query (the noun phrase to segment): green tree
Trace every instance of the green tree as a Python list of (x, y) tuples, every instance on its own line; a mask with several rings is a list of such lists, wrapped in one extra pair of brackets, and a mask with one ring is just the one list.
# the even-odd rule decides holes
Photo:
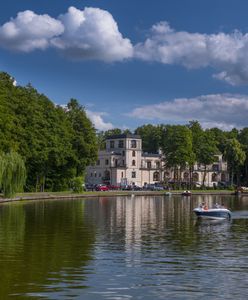
[(246, 157), (245, 151), (243, 151), (242, 146), (237, 139), (234, 138), (227, 141), (225, 147), (224, 156), (227, 161), (229, 170), (230, 171), (231, 185), (233, 185), (234, 181), (234, 177), (236, 174), (237, 184), (238, 186), (240, 183), (240, 167), (244, 164)]
[(162, 132), (161, 147), (165, 157), (165, 166), (169, 168), (174, 168), (174, 182), (178, 182), (180, 188), (181, 184), (181, 174), (187, 165), (192, 165), (195, 159), (192, 147), (192, 133), (187, 126), (179, 125), (175, 125), (171, 126), (169, 125), (164, 127)]
[(161, 139), (161, 130), (159, 126), (155, 126), (150, 124), (149, 124), (136, 128), (135, 133), (136, 134), (140, 135), (142, 139), (142, 148), (144, 152), (153, 153), (157, 153), (159, 150)]
[(67, 112), (67, 116), (70, 121), (72, 125), (73, 131), (72, 143), (72, 147), (76, 157), (76, 177), (85, 175), (84, 174), (86, 166), (94, 163), (97, 159), (98, 143), (97, 145), (96, 131), (92, 123), (86, 114), (84, 107), (81, 106), (76, 99), (71, 99), (67, 106), (68, 110)]
[(239, 137), (238, 139), (242, 146), (242, 149), (245, 151), (246, 155), (246, 159), (242, 169), (243, 179), (244, 182), (243, 182), (247, 187), (248, 183), (248, 127), (244, 127), (240, 132)]
[(20, 155), (14, 152), (11, 152), (6, 154), (2, 154), (0, 157), (0, 185), (3, 191), (4, 197), (9, 198), (13, 197), (16, 193), (22, 191), (26, 180), (26, 170), (24, 162)]
[(207, 166), (211, 164), (215, 161), (215, 155), (219, 153), (214, 136), (211, 131), (206, 130), (201, 136), (199, 140), (198, 148), (197, 153), (197, 162), (200, 164), (204, 165), (204, 173), (202, 182), (202, 186), (205, 186), (205, 183), (207, 171)]

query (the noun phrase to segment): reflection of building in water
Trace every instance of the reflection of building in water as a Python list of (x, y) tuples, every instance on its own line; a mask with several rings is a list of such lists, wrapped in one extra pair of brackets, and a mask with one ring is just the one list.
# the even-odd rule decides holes
[(117, 197), (116, 202), (115, 213), (113, 210), (113, 218), (116, 218), (116, 223), (117, 227), (124, 226), (125, 230), (125, 242), (127, 247), (135, 243), (135, 247), (146, 242), (146, 238), (156, 237), (156, 233), (164, 233), (171, 228), (184, 227), (188, 225), (191, 219), (192, 212), (192, 208), (188, 199), (183, 199), (180, 197), (175, 197), (173, 199), (167, 199), (162, 196), (153, 197), (149, 196), (136, 196), (134, 197)]

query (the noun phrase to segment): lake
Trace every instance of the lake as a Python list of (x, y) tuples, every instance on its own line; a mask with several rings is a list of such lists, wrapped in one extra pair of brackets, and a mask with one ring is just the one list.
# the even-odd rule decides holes
[[(193, 196), (189, 197), (175, 196), (170, 197), (158, 196), (107, 197), (107, 192), (105, 197), (86, 199), (41, 201), (6, 203), (0, 205), (0, 299), (136, 299), (228, 299), (247, 299), (248, 289), (248, 197), (220, 196)], [(232, 220), (199, 222), (191, 211), (203, 201), (210, 205), (216, 202), (225, 204), (233, 213)]]

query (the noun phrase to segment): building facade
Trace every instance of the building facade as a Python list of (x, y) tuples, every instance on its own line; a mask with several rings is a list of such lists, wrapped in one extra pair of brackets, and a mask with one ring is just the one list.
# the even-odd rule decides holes
[(94, 165), (86, 167), (86, 182), (90, 184), (98, 184), (102, 183), (119, 186), (124, 185), (136, 185), (141, 187), (148, 184), (165, 183), (172, 183), (180, 177), (182, 183), (188, 183), (192, 181), (197, 185), (201, 185), (205, 174), (205, 185), (212, 187), (221, 183), (226, 184), (229, 179), (227, 169), (227, 163), (222, 159), (222, 155), (215, 155), (216, 161), (212, 164), (208, 166), (205, 173), (205, 166), (199, 164), (195, 164), (191, 173), (186, 169), (181, 172), (180, 176), (171, 169), (166, 169), (163, 162), (163, 158), (162, 154), (154, 154), (144, 153), (142, 150), (142, 140), (139, 135), (127, 134), (109, 136), (106, 141), (106, 150), (99, 151), (97, 163)]

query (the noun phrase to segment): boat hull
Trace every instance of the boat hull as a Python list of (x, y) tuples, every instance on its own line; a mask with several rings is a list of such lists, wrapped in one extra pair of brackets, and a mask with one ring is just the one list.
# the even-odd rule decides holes
[(206, 210), (199, 208), (197, 208), (193, 210), (197, 217), (201, 218), (212, 219), (230, 219), (231, 217), (231, 212), (227, 209), (210, 209)]

